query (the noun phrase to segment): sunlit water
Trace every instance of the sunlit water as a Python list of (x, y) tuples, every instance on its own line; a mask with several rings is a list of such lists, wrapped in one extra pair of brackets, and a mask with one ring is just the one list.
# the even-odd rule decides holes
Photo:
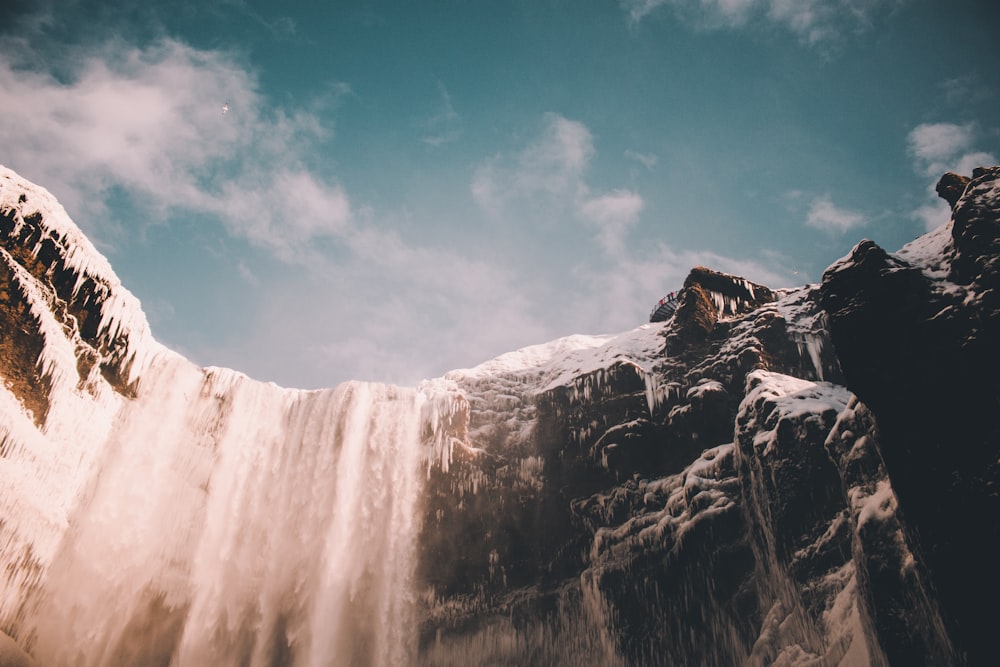
[[(359, 382), (314, 392), (284, 390), (220, 368), (205, 371), (167, 353), (145, 372), (138, 398), (127, 402), (116, 394), (65, 397), (51, 414), (43, 437), (21, 413), (3, 415), (8, 454), (0, 471), (4, 492), (3, 557), (8, 572), (16, 572), (3, 598), (3, 626), (44, 665), (285, 665), (411, 664), (416, 651), (411, 581), (419, 516), (416, 505), (424, 475), (420, 428), (424, 397), (416, 390)], [(15, 489), (31, 478), (31, 501)]]

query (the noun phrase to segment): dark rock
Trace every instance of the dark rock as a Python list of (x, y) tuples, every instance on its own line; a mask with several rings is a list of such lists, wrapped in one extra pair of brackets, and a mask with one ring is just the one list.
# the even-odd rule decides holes
[(936, 191), (939, 196), (947, 201), (949, 205), (953, 208), (964, 192), (970, 180), (968, 177), (959, 175), (949, 171), (940, 178), (936, 186)]
[(989, 616), (980, 610), (991, 608), (1000, 593), (1000, 578), (992, 562), (1000, 544), (1000, 526), (982, 517), (1000, 517), (1000, 426), (994, 417), (1000, 398), (994, 379), (1000, 371), (1000, 353), (996, 295), (1000, 222), (1000, 198), (997, 187), (1000, 169), (979, 170), (955, 206), (952, 236), (954, 255), (947, 282), (897, 257), (891, 257), (870, 241), (858, 245), (849, 257), (829, 268), (822, 281), (823, 305), (829, 314), (831, 334), (848, 386), (873, 411), (880, 433), (879, 447), (916, 550), (926, 561), (931, 590), (936, 591), (949, 637), (968, 664), (988, 664), (994, 655)]
[(769, 288), (751, 282), (739, 277), (698, 266), (691, 270), (678, 297), (678, 305), (673, 317), (674, 325), (667, 338), (668, 349), (676, 353), (690, 347), (696, 347), (705, 342), (712, 333), (720, 319), (749, 313), (764, 304), (773, 302), (776, 296)]

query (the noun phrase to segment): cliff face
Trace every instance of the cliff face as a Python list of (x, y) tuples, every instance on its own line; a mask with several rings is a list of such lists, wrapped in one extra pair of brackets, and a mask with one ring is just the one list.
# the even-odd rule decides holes
[(690, 272), (672, 319), (616, 336), (575, 336), (517, 351), (409, 389), (352, 383), (322, 393), (285, 390), (221, 369), (199, 369), (155, 343), (135, 300), (47, 193), (5, 171), (0, 186), (0, 435), (0, 557), (8, 576), (0, 600), (0, 628), (42, 664), (339, 664), (348, 655), (354, 664), (858, 665), (985, 664), (992, 616), (977, 610), (996, 599), (998, 432), (996, 410), (1000, 169), (942, 180), (955, 221), (890, 255), (867, 240), (826, 271), (822, 284), (778, 291), (699, 266)]
[[(503, 660), (559, 664), (583, 652), (626, 664), (988, 664), (991, 615), (980, 613), (996, 599), (997, 491), (997, 310), (998, 170), (990, 168), (965, 179), (948, 175), (942, 189), (955, 207), (955, 221), (890, 255), (867, 240), (828, 270), (821, 285), (776, 291), (700, 267), (691, 271), (672, 320), (606, 342), (597, 361), (574, 361), (564, 356), (525, 371), (507, 369), (502, 391), (489, 368), (450, 376), (465, 397), (503, 394), (505, 402), (471, 398), (468, 421), (486, 431), (471, 436), (483, 451), (455, 462), (450, 474), (431, 478), (425, 529), (424, 548), (422, 577), (432, 585), (423, 626), (424, 643), (441, 664)], [(475, 494), (456, 497), (455, 479), (476, 480)], [(490, 437), (498, 423), (519, 425), (501, 438)]]
[[(431, 584), (422, 632), (433, 664), (519, 663), (562, 664), (585, 652), (611, 664), (882, 664), (915, 655), (954, 658), (896, 513), (896, 501), (880, 459), (872, 415), (837, 380), (843, 379), (816, 286), (776, 293), (743, 280), (698, 268), (691, 273), (673, 320), (606, 341), (601, 346), (524, 369), (506, 368), (502, 390), (490, 366), (447, 376), (465, 397), (506, 396), (506, 403), (469, 399), (469, 436), (482, 451), (453, 460), (449, 472), (431, 475), (422, 543), (422, 578)], [(891, 606), (881, 611), (889, 630), (878, 629), (872, 598)], [(456, 493), (455, 479), (476, 480), (474, 493)], [(496, 424), (517, 424), (516, 434), (495, 439)], [(906, 634), (900, 646), (891, 632)], [(876, 578), (881, 592), (869, 594)]]
[[(879, 448), (906, 520), (906, 527), (929, 568), (949, 633), (968, 655), (970, 664), (988, 664), (996, 653), (990, 634), (994, 615), (978, 611), (993, 608), (999, 592), (993, 558), (1000, 543), (1000, 456), (1000, 425), (996, 418), (1000, 364), (1000, 220), (1000, 169), (977, 169), (954, 204), (952, 225), (915, 242), (893, 257), (869, 241), (858, 245), (850, 255), (828, 269), (823, 278), (823, 305), (830, 314), (831, 334), (849, 386), (876, 416), (881, 436)], [(964, 182), (949, 174), (941, 183)]]

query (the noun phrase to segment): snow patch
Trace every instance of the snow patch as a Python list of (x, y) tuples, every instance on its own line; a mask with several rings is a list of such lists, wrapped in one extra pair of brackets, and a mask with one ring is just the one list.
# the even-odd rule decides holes
[[(37, 224), (41, 234), (32, 251), (37, 256), (44, 240), (50, 240), (57, 249), (66, 269), (75, 275), (73, 294), (75, 299), (84, 283), (92, 281), (95, 293), (92, 298), (100, 303), (101, 315), (98, 336), (104, 339), (110, 348), (123, 343), (124, 349), (117, 353), (117, 362), (123, 370), (127, 369), (126, 383), (131, 385), (142, 375), (162, 349), (154, 340), (139, 300), (123, 286), (107, 260), (74, 223), (64, 209), (48, 191), (24, 179), (8, 168), (0, 166), (0, 211), (13, 215), (14, 226), (9, 235), (17, 236), (27, 224)], [(3, 258), (13, 268), (16, 263), (8, 253)]]

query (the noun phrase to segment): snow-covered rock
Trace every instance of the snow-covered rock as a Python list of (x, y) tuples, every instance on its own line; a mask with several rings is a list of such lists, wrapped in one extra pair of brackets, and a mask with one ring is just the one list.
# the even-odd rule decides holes
[(995, 615), (979, 611), (993, 607), (1000, 593), (1000, 578), (995, 573), (994, 558), (1000, 546), (1000, 423), (995, 417), (1000, 400), (997, 382), (1000, 368), (1000, 168), (977, 169), (954, 204), (952, 221), (890, 255), (870, 241), (864, 241), (825, 272), (822, 288), (823, 305), (829, 314), (831, 334), (848, 385), (875, 416), (880, 435), (879, 449), (918, 558), (924, 565), (941, 607), (944, 624), (964, 660), (971, 664), (988, 664), (996, 659), (991, 630)]

